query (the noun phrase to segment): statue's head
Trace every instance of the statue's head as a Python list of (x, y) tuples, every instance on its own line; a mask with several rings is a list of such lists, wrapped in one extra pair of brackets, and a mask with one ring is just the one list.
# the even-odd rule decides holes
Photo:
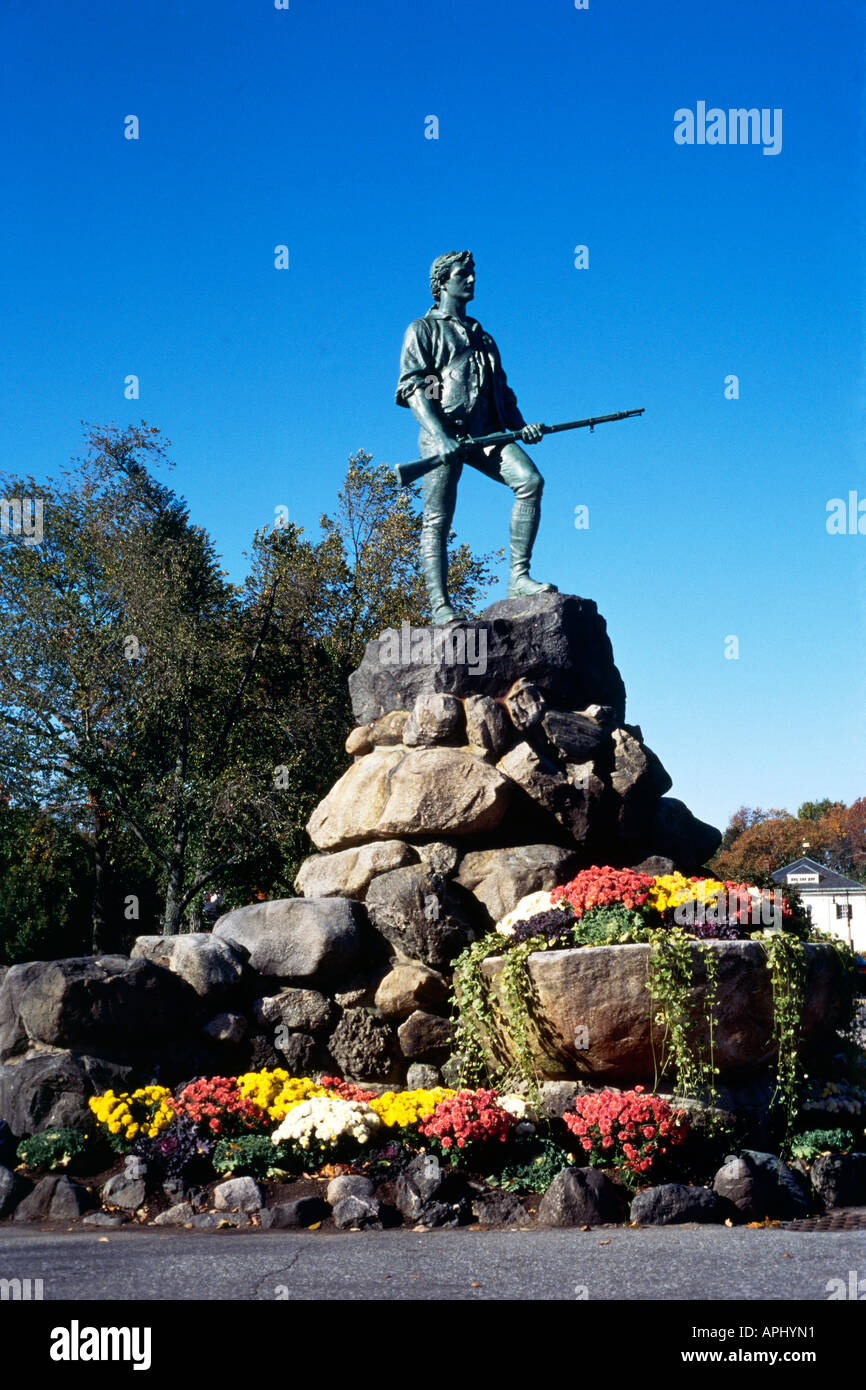
[(446, 253), (437, 257), (431, 265), (430, 274), (430, 289), (434, 302), (438, 305), (444, 285), (450, 277), (455, 267), (474, 269), (474, 260), (471, 252), (465, 250)]

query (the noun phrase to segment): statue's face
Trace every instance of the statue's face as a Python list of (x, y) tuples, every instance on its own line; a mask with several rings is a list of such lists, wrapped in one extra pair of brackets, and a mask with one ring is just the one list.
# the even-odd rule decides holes
[(475, 269), (473, 262), (466, 265), (456, 265), (451, 268), (450, 276), (443, 286), (443, 293), (450, 294), (453, 298), (467, 302), (474, 297)]

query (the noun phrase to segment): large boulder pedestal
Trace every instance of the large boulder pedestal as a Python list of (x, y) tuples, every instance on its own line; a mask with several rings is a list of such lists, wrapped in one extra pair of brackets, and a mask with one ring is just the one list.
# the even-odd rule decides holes
[[(652, 947), (638, 944), (537, 952), (527, 957), (526, 967), (530, 986), (530, 1008), (536, 1031), (536, 1060), (540, 1077), (551, 1079), (578, 1077), (593, 1082), (633, 1083), (651, 1082), (663, 1052), (664, 1025), (656, 1020), (660, 1004), (652, 1001), (646, 978)], [(743, 1080), (764, 1070), (774, 1061), (772, 991), (765, 953), (757, 941), (710, 941), (693, 946), (693, 986), (691, 997), (698, 1040), (708, 1047), (703, 1011), (705, 972), (701, 952), (706, 947), (716, 958), (718, 984), (714, 1052), (720, 1082)], [(805, 947), (808, 962), (803, 1021), (803, 1054), (808, 1057), (839, 1046), (834, 1027), (842, 1021), (845, 995), (843, 968), (834, 946), (816, 944)], [(504, 960), (494, 956), (483, 962), (482, 971), (495, 987)], [(508, 1040), (502, 1035), (492, 1041), (502, 1057), (508, 1057)]]

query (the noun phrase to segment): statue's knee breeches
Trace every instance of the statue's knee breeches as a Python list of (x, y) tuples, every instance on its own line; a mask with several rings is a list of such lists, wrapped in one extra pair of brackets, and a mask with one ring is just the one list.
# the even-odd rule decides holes
[(540, 501), (544, 485), (543, 479), (529, 456), (516, 442), (503, 447), (496, 472), (499, 479), (510, 487), (514, 493), (517, 501)]

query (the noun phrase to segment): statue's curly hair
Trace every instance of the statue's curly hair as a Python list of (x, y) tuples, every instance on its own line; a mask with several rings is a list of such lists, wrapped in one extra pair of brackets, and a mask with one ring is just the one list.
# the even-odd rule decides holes
[(466, 266), (475, 263), (471, 251), (464, 250), (448, 252), (437, 257), (432, 264), (430, 270), (430, 288), (434, 303), (438, 305), (443, 286), (447, 281), (455, 265)]

